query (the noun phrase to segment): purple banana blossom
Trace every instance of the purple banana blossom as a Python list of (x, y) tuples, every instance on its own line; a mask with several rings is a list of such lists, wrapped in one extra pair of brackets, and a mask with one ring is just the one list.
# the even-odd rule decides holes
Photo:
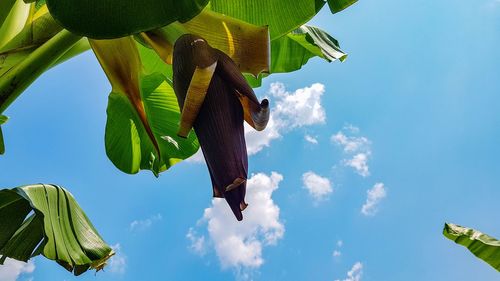
[[(204, 39), (195, 35), (187, 34), (180, 37), (175, 43), (173, 55), (173, 85), (181, 111), (181, 122), (179, 135), (187, 136), (191, 125), (198, 138), (211, 178), (214, 197), (225, 198), (238, 221), (243, 220), (242, 211), (248, 206), (245, 201), (246, 183), (248, 172), (248, 160), (244, 134), (244, 120), (257, 130), (263, 130), (266, 126), (269, 119), (269, 103), (265, 98), (260, 104), (255, 94), (242, 75), (238, 67), (229, 56), (217, 49), (210, 47)], [(200, 79), (206, 82), (197, 84)]]

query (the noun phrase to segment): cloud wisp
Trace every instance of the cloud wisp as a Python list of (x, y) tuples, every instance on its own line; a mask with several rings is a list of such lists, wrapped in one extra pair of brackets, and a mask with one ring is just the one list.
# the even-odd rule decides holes
[(143, 220), (135, 220), (131, 222), (129, 227), (130, 231), (134, 232), (135, 231), (143, 231), (151, 227), (154, 223), (159, 221), (162, 220), (162, 216), (161, 214), (157, 214)]
[(317, 144), (319, 143), (317, 138), (313, 136), (309, 135), (305, 135), (304, 138), (306, 141), (312, 144)]
[(0, 265), (0, 281), (16, 281), (22, 275), (33, 273), (35, 269), (35, 264), (31, 260), (27, 263), (8, 258), (7, 258), (3, 265)]
[(361, 137), (355, 136), (359, 133), (360, 129), (351, 125), (348, 125), (342, 130), (331, 136), (331, 141), (336, 144), (342, 147), (343, 151), (346, 156), (346, 158), (342, 160), (343, 164), (354, 169), (356, 173), (363, 177), (366, 177), (370, 175), (368, 161), (372, 153), (371, 148), (371, 144), (370, 140), (365, 137)]
[(310, 171), (303, 174), (302, 178), (303, 184), (303, 188), (307, 190), (310, 196), (314, 199), (315, 203), (319, 203), (320, 202), (326, 200), (333, 191), (332, 185), (329, 179), (321, 176), (311, 171)]
[(110, 273), (117, 274), (121, 275), (125, 273), (126, 268), (127, 260), (126, 256), (122, 253), (121, 246), (118, 242), (117, 244), (111, 246), (111, 247), (115, 253), (116, 254), (112, 256), (106, 269), (108, 269)]
[(347, 272), (347, 278), (340, 280), (342, 279), (337, 279), (334, 281), (361, 281), (362, 274), (363, 264), (359, 262), (356, 262), (353, 266), (350, 271)]
[(387, 196), (387, 192), (385, 187), (383, 183), (376, 183), (372, 188), (367, 191), (367, 198), (361, 209), (362, 213), (367, 216), (371, 216), (375, 215), (378, 211), (378, 206), (381, 200), (385, 198)]

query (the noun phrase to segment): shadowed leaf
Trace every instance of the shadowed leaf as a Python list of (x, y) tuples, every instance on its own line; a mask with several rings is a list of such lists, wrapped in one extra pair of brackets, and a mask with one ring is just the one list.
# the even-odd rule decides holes
[(185, 22), (198, 14), (207, 4), (209, 0), (192, 0), (188, 1), (168, 0), (144, 0), (140, 1), (128, 0), (109, 0), (105, 1), (97, 0), (46, 0), (49, 9), (51, 13), (58, 22), (67, 29), (76, 34), (96, 39), (115, 38), (121, 37), (164, 26), (175, 21)]
[(36, 184), (18, 187), (13, 189), (6, 189), (0, 190), (0, 246), (0, 265), (4, 262), (7, 257), (26, 262), (30, 258), (40, 254), (51, 260), (55, 261), (69, 271), (79, 275), (89, 269), (101, 270), (105, 266), (108, 259), (114, 254), (111, 248), (105, 243), (71, 194), (63, 188), (55, 185)]

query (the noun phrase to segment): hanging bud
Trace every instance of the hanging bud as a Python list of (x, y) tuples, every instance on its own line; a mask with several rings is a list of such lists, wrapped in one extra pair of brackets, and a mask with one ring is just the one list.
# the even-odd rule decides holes
[(269, 106), (266, 98), (260, 103), (235, 63), (224, 53), (217, 49), (210, 47), (204, 39), (195, 35), (187, 34), (180, 37), (174, 45), (173, 60), (173, 79), (174, 89), (181, 109), (180, 136), (186, 137), (192, 126), (197, 136), (211, 177), (214, 197), (225, 198), (239, 222), (243, 219), (242, 212), (247, 206), (245, 201), (246, 185), (248, 170), (248, 163), (243, 124), (244, 120), (256, 130), (263, 130), (266, 126), (269, 119)]

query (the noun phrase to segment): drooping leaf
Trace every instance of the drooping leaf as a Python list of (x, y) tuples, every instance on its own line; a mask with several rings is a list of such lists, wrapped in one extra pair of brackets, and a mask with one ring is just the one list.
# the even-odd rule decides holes
[(114, 254), (112, 250), (103, 240), (73, 197), (71, 193), (61, 187), (54, 185), (37, 184), (18, 187), (13, 189), (6, 189), (0, 190), (0, 246), (0, 265), (4, 262), (7, 257), (22, 261), (26, 261), (35, 256), (41, 254), (47, 258), (55, 261), (69, 271), (78, 275), (90, 269), (100, 270), (106, 265), (106, 261)]
[(443, 231), (444, 236), (458, 244), (459, 244), (467, 248), (476, 256), (490, 265), (498, 271), (500, 271), (500, 241), (477, 230), (449, 223), (445, 223)]
[(345, 9), (353, 4), (357, 2), (357, 0), (328, 0), (328, 4), (330, 9), (332, 13), (336, 13), (341, 11)]
[(322, 0), (296, 0), (292, 1), (274, 0), (240, 0), (236, 1), (220, 0), (212, 0), (210, 8), (216, 12), (240, 19), (258, 26), (262, 26), (269, 25), (271, 39), (273, 40), (286, 34), (299, 27), (311, 19), (321, 8), (326, 3)]
[(128, 0), (109, 0), (105, 1), (99, 0), (46, 0), (50, 12), (59, 23), (64, 27), (74, 33), (96, 39), (108, 39), (121, 37), (164, 26), (175, 21), (185, 22), (198, 14), (207, 4), (209, 0), (192, 0), (188, 1), (168, 0), (144, 0), (140, 1)]
[(98, 58), (112, 85), (112, 91), (109, 97), (107, 112), (108, 116), (105, 135), (106, 153), (115, 166), (124, 172), (132, 174), (142, 169), (150, 170), (156, 175), (180, 161), (189, 157), (200, 148), (194, 132), (186, 139), (177, 136), (177, 131), (179, 127), (180, 112), (175, 95), (165, 75), (171, 75), (171, 68), (164, 64), (153, 51), (138, 44), (130, 37), (120, 39), (106, 40), (92, 40), (91, 45)]
[(172, 57), (173, 45), (167, 39), (168, 33), (173, 31), (172, 29), (178, 27), (180, 33), (187, 33), (200, 36), (206, 40), (212, 46), (222, 51), (232, 58), (235, 63), (239, 66), (241, 72), (251, 73), (257, 75), (262, 72), (269, 72), (269, 32), (267, 26), (258, 26), (208, 10), (206, 9), (189, 21), (181, 25), (171, 25), (158, 30), (143, 33), (142, 36), (147, 43), (153, 48), (166, 63), (172, 64)]
[(312, 57), (318, 56), (330, 62), (338, 59), (343, 62), (347, 56), (340, 48), (338, 41), (322, 30), (316, 27), (305, 25), (282, 37), (271, 42), (271, 73), (276, 73), (291, 72), (300, 69)]

